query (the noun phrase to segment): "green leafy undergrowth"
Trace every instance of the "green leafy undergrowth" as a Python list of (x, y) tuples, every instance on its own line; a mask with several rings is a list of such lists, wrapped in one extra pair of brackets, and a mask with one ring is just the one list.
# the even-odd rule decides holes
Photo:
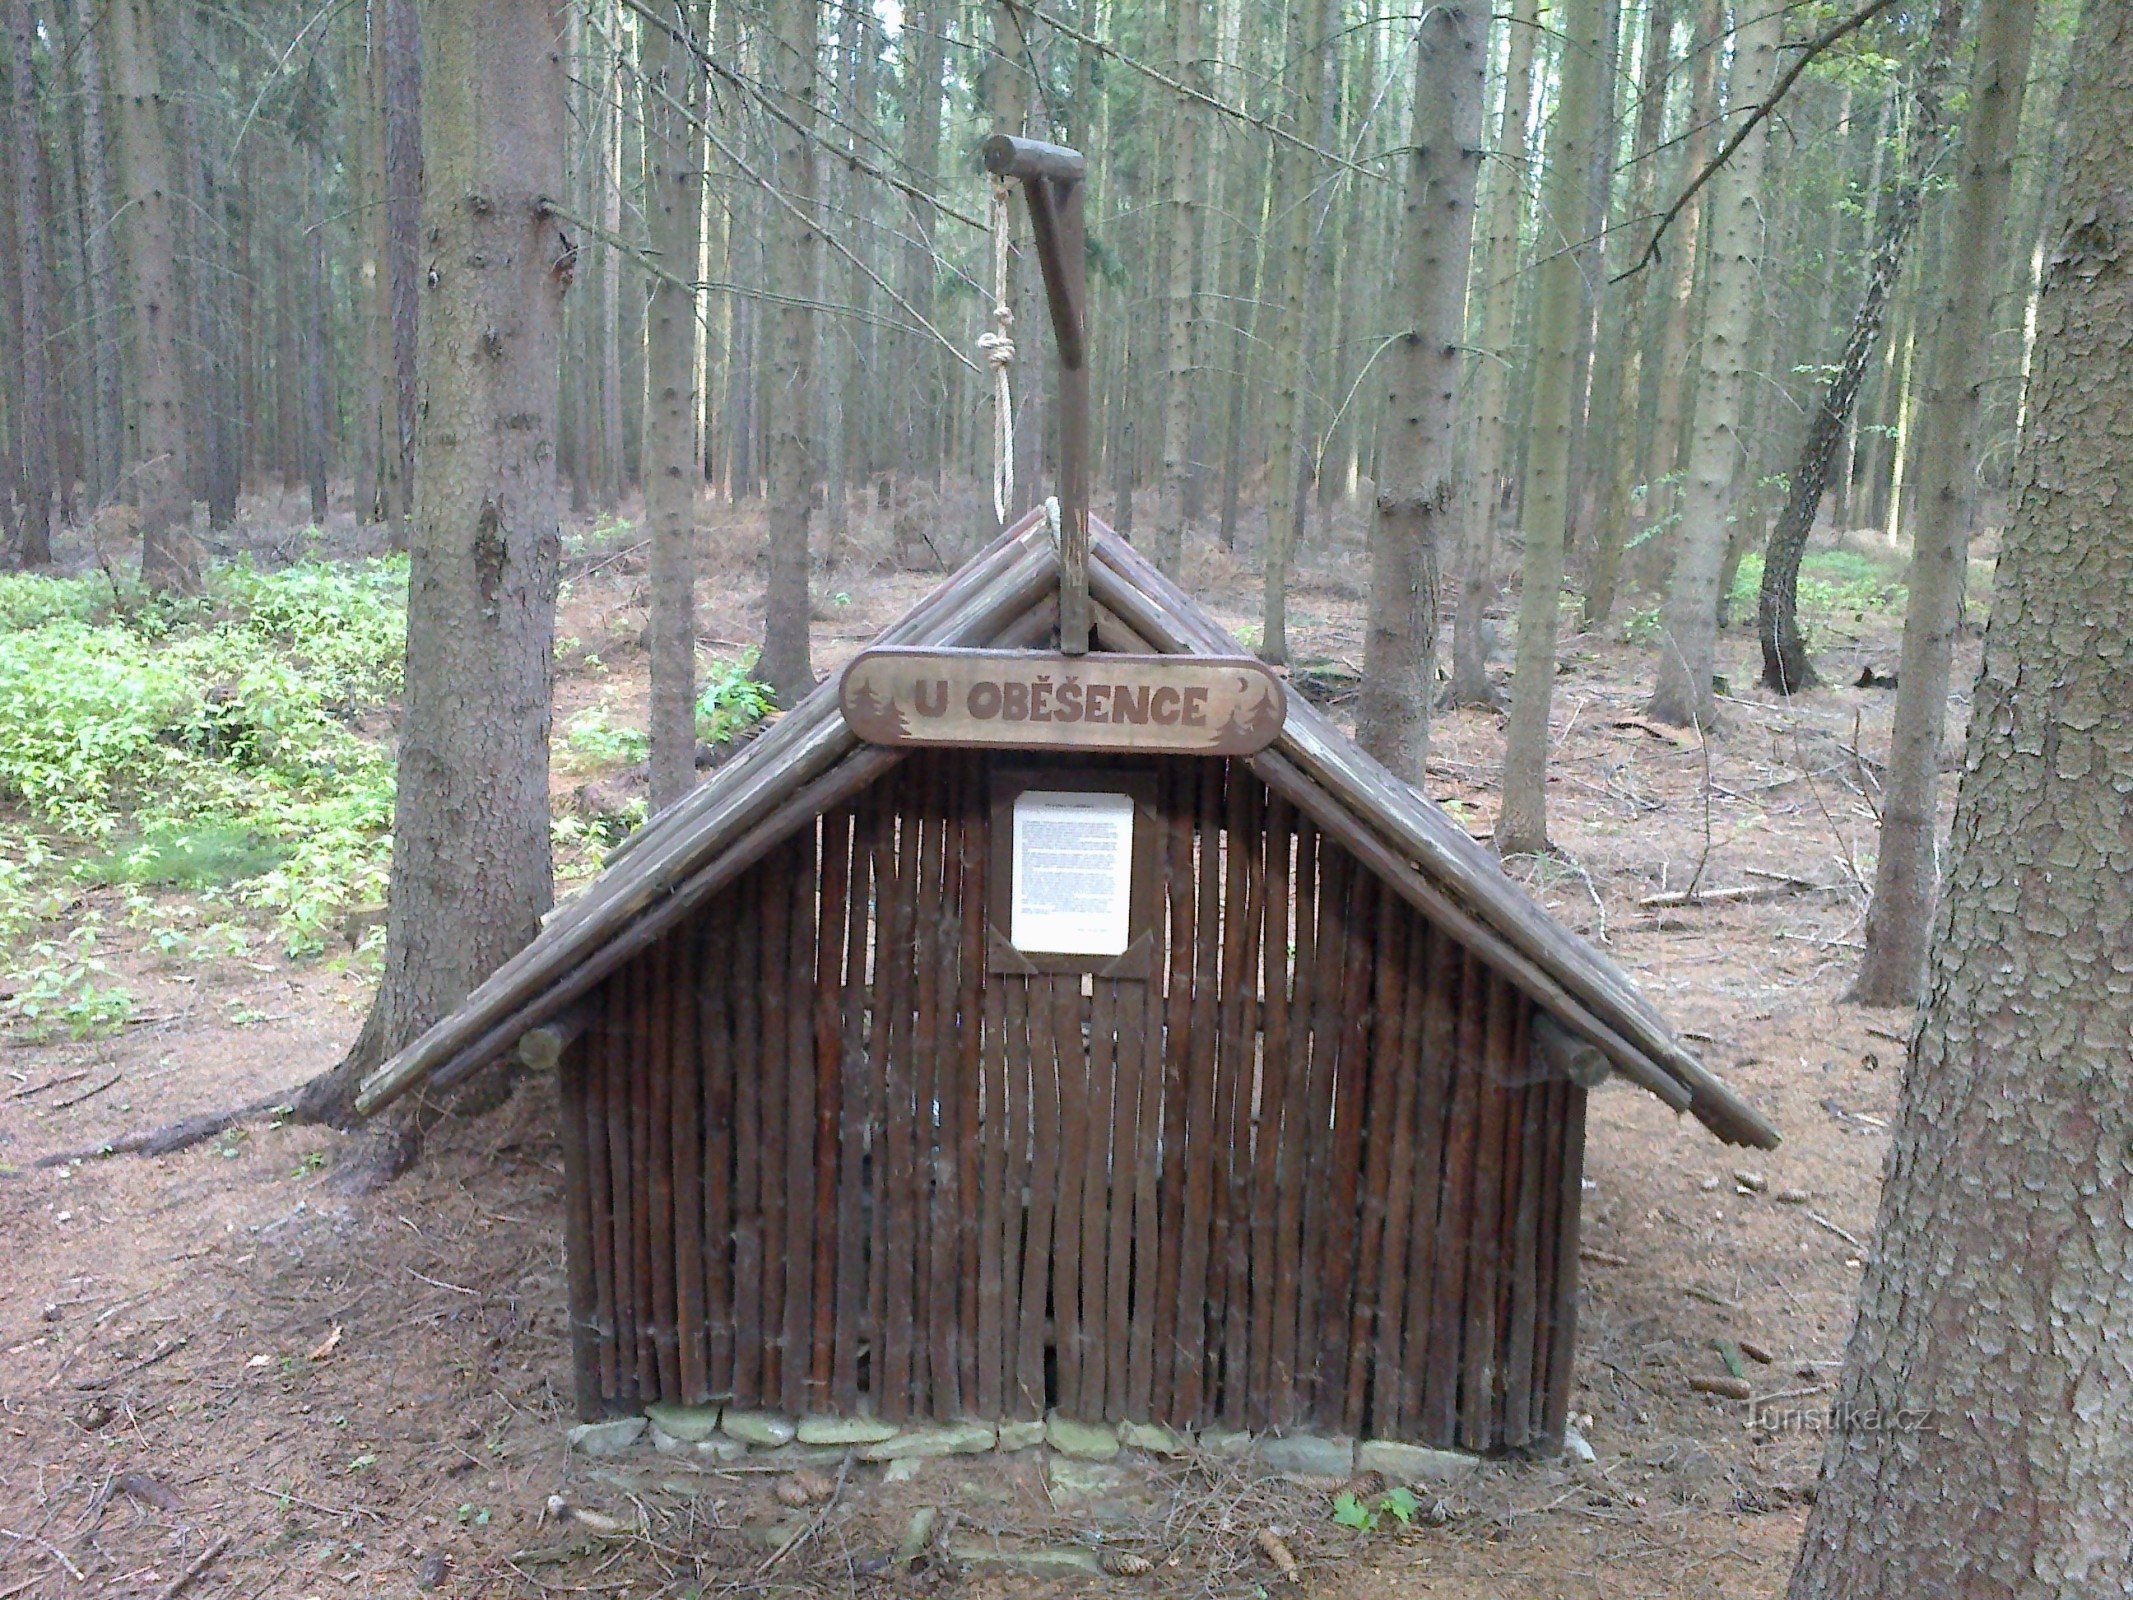
[[(1810, 551), (1802, 558), (1797, 587), (1798, 615), (1810, 649), (1822, 647), (1831, 630), (1847, 622), (1862, 622), (1869, 613), (1901, 612), (1908, 599), (1900, 561), (1883, 562), (1849, 547)], [(1751, 552), (1742, 557), (1729, 598), (1733, 616), (1752, 620), (1756, 614), (1764, 567), (1763, 553)]]
[[(397, 558), (358, 564), (306, 563), (266, 573), (243, 563), (215, 570), (202, 597), (166, 600), (94, 577), (0, 576), (0, 935), (51, 915), (67, 884), (157, 886), (231, 899), (269, 913), (291, 953), (316, 952), (345, 908), (382, 899), (388, 863), (394, 775), (389, 753), (359, 725), (400, 690), (407, 564)], [(44, 962), (47, 989), (69, 964)], [(29, 965), (9, 940), (16, 976)]]
[(1365, 1533), (1374, 1531), (1388, 1516), (1403, 1527), (1411, 1526), (1420, 1507), (1420, 1502), (1411, 1490), (1403, 1486), (1395, 1486), (1367, 1500), (1351, 1491), (1342, 1491), (1333, 1503), (1332, 1518), (1337, 1524)]

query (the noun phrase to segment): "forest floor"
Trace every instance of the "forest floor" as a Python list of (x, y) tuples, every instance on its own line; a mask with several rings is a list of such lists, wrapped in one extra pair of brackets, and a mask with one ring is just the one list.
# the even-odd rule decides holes
[[(893, 1488), (860, 1467), (807, 1543), (770, 1568), (744, 1529), (773, 1508), (764, 1477), (601, 1474), (565, 1453), (569, 1379), (552, 1090), (529, 1081), (500, 1113), (440, 1131), (415, 1172), (379, 1193), (349, 1198), (331, 1187), (339, 1136), (313, 1127), (253, 1126), (172, 1156), (35, 1165), (37, 1157), (287, 1088), (333, 1063), (356, 1034), (372, 980), (362, 962), (287, 960), (271, 948), (178, 962), (115, 930), (105, 952), (137, 996), (129, 1024), (98, 1040), (0, 1039), (0, 1596), (160, 1596), (204, 1557), (188, 1595), (283, 1596), (694, 1592), (682, 1579), (700, 1559), (704, 1591), (1023, 1593), (1056, 1582), (884, 1565), (912, 1509), (931, 1504), (962, 1530), (1123, 1545), (1152, 1559), (1153, 1574), (1084, 1580), (1103, 1592), (1267, 1594), (1275, 1580), (1252, 1536), (1277, 1523), (1304, 1569), (1304, 1593), (1346, 1597), (1763, 1596), (1781, 1592), (1816, 1471), (1820, 1434), (1869, 1238), (1910, 1015), (1847, 1006), (1874, 840), (1872, 751), (1886, 748), (1890, 692), (1828, 687), (1781, 704), (1754, 687), (1753, 639), (1730, 631), (1720, 651), (1732, 692), (1706, 745), (1641, 720), (1653, 656), (1636, 620), (1564, 642), (1549, 789), (1556, 857), (1510, 864), (1538, 897), (1630, 971), (1715, 1069), (1783, 1129), (1776, 1153), (1735, 1152), (1618, 1079), (1595, 1094), (1591, 1120), (1576, 1417), (1598, 1460), (1490, 1465), (1415, 1522), (1362, 1533), (1333, 1522), (1328, 1486), (1248, 1483), (1188, 1467), (1150, 1481), (1145, 1513), (1104, 1527), (1053, 1505), (1032, 1467), (935, 1468)], [(557, 724), (592, 706), (642, 726), (642, 551), (578, 566), (563, 609)], [(1359, 533), (1343, 522), (1300, 572), (1290, 607), (1297, 657), (1330, 678), (1361, 662)], [(938, 577), (855, 565), (826, 581), (816, 632), (817, 669), (833, 669)], [(1428, 790), (1479, 836), (1492, 822), (1501, 718), (1465, 710), (1438, 718)], [(759, 592), (743, 527), (728, 517), (711, 533), (700, 626), (708, 651), (731, 660), (754, 634)], [(1901, 610), (1837, 601), (1817, 619), (1825, 674), (1838, 684), (1894, 662)], [(1255, 574), (1202, 545), (1190, 585), (1233, 628), (1257, 616)], [(1747, 1350), (1760, 1411), (1688, 1388)], [(1764, 895), (1673, 909), (1641, 902), (1693, 883)], [(558, 1527), (546, 1512), (556, 1494), (594, 1514)], [(556, 779), (564, 806), (583, 774)]]

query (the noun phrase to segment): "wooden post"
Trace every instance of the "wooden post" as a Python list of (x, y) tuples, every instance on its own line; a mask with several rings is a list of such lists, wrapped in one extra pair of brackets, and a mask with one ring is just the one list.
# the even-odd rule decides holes
[(1079, 152), (1063, 147), (1002, 134), (988, 139), (982, 149), (987, 170), (997, 177), (1022, 179), (1060, 358), (1060, 648), (1067, 655), (1080, 655), (1088, 650), (1091, 616), (1088, 590), (1089, 512), (1089, 378), (1086, 363), (1085, 321), (1086, 297), (1083, 186), (1087, 162)]

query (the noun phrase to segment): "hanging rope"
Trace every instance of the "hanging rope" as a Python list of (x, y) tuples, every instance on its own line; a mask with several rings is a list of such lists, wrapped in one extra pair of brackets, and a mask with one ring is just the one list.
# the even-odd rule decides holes
[(1004, 182), (994, 182), (989, 219), (994, 243), (993, 331), (980, 336), (976, 343), (994, 373), (996, 424), (994, 442), (993, 499), (998, 523), (1006, 525), (1014, 501), (1013, 418), (1010, 371), (1016, 357), (1012, 333), (1014, 314), (1008, 302), (1010, 256), (1008, 185)]

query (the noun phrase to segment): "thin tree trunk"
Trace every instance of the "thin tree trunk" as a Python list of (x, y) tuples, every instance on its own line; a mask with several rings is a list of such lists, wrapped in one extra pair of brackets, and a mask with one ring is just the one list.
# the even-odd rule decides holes
[(102, 17), (110, 30), (110, 63), (121, 132), (121, 167), (126, 215), (123, 234), (131, 279), (135, 405), (128, 452), (142, 539), (141, 579), (155, 591), (194, 592), (200, 586), (202, 553), (190, 533), (182, 347), (185, 309), (178, 293), (170, 154), (156, 45), (155, 0), (114, 0)]
[(771, 249), (770, 282), (791, 287), (796, 299), (776, 308), (772, 368), (771, 457), (767, 535), (764, 644), (758, 671), (786, 707), (794, 704), (814, 686), (810, 652), (809, 534), (813, 488), (813, 458), (808, 437), (816, 315), (806, 302), (817, 280), (818, 243), (813, 224), (817, 33), (817, 9), (812, 0), (772, 0), (769, 78), (783, 117), (772, 130), (777, 160), (767, 233)]
[[(598, 448), (595, 493), (599, 507), (612, 511), (620, 508), (625, 487), (622, 353), (622, 255), (610, 245), (600, 249), (594, 350), (598, 377)], [(597, 164), (597, 215), (609, 240), (622, 236), (622, 99), (623, 67), (607, 43), (617, 36), (612, 8), (603, 11), (605, 39), (594, 47), (598, 67), (592, 101), (599, 133)]]
[(2133, 7), (2091, 4), (2081, 31), (2065, 193), (2050, 234), (2057, 245), (2040, 304), (2033, 402), (1971, 716), (1925, 1014), (1915, 1032), (1835, 1414), (1850, 1421), (1829, 1431), (1789, 1600), (1940, 1600), (1984, 1595), (2040, 1600), (2133, 1593), (2133, 1343), (2133, 1212), (2126, 1204), (2126, 1152), (2133, 1144), (2133, 986), (2125, 981), (2133, 879), (2126, 869), (2125, 799), (2133, 781), (2133, 535), (2123, 509), (2124, 441), (2133, 428), (2133, 265), (2119, 208), (2126, 159), (2124, 109), (2133, 99)]
[(405, 549), (412, 507), (418, 415), (417, 362), (420, 293), (419, 218), (423, 188), (422, 69), (421, 37), (413, 0), (379, 0), (386, 20), (386, 52), (384, 109), (386, 142), (385, 195), (394, 399), (399, 461), (391, 543), (395, 549)]
[[(1755, 319), (1754, 289), (1763, 250), (1762, 209), (1767, 122), (1751, 131), (1708, 187), (1712, 250), (1695, 420), (1690, 435), (1672, 579), (1665, 604), (1657, 683), (1647, 711), (1658, 720), (1707, 729), (1713, 724), (1717, 594), (1728, 536), (1729, 493), (1740, 443), (1738, 431), (1753, 353), (1748, 347)], [(1773, 81), (1785, 13), (1749, 7), (1745, 21), (1735, 32), (1729, 118), (1746, 117), (1760, 104)]]
[(696, 487), (695, 294), (686, 287), (698, 258), (702, 179), (699, 142), (687, 122), (698, 91), (693, 54), (658, 26), (646, 25), (641, 42), (648, 165), (646, 199), (650, 254), (660, 272), (650, 278), (646, 355), (648, 398), (640, 473), (651, 552), (650, 677), (650, 808), (656, 815), (687, 793), (695, 780), (695, 509)]
[[(1196, 169), (1195, 132), (1202, 113), (1201, 106), (1174, 95), (1169, 98), (1166, 137), (1169, 177), (1164, 325), (1165, 377), (1162, 430), (1163, 494), (1150, 547), (1152, 559), (1171, 577), (1179, 574), (1183, 557), (1193, 391), (1199, 379), (1191, 361), (1194, 306), (1194, 252), (1199, 178)], [(1182, 82), (1197, 83), (1201, 0), (1167, 0), (1177, 76)]]
[(1520, 514), (1524, 542), (1519, 630), (1495, 844), (1502, 855), (1548, 852), (1545, 788), (1560, 590), (1563, 574), (1575, 351), (1582, 294), (1576, 248), (1583, 230), (1601, 107), (1601, 0), (1565, 0), (1558, 15), (1563, 34), (1560, 92), (1548, 150), (1534, 317), (1532, 433)]
[(19, 286), (18, 392), (10, 398), (13, 427), (20, 433), (20, 511), (17, 536), (23, 566), (46, 566), (51, 560), (51, 513), (54, 485), (52, 418), (55, 409), (48, 341), (51, 319), (46, 300), (49, 286), (45, 249), (50, 223), (49, 197), (44, 184), (41, 138), (35, 106), (34, 22), (28, 0), (7, 0), (6, 26), (11, 83), (9, 139), (14, 180), (13, 210)]
[[(1637, 435), (1635, 420), (1644, 381), (1644, 343), (1649, 287), (1642, 274), (1619, 288), (1623, 308), (1618, 338), (1620, 350), (1609, 393), (1595, 397), (1595, 408), (1606, 406), (1610, 426), (1601, 449), (1604, 463), (1594, 509), (1593, 560), (1584, 598), (1583, 619), (1587, 631), (1597, 630), (1610, 618), (1615, 602), (1622, 555), (1629, 536), (1628, 498), (1634, 473)], [(1626, 208), (1631, 237), (1639, 255), (1654, 223), (1647, 222), (1656, 181), (1658, 145), (1663, 132), (1675, 0), (1650, 0), (1639, 81), (1637, 114), (1632, 140), (1632, 180)]]
[[(1686, 511), (1684, 419), (1693, 369), (1691, 330), (1695, 320), (1697, 279), (1706, 253), (1705, 228), (1716, 200), (1709, 184), (1686, 204), (1669, 231), (1662, 260), (1661, 319), (1652, 424), (1643, 471), (1649, 552), (1633, 569), (1649, 574), (1665, 552), (1678, 547)], [(1719, 113), (1718, 68), (1726, 36), (1725, 0), (1707, 0), (1692, 45), (1691, 90), (1679, 172), (1683, 183), (1702, 170), (1715, 146)], [(1737, 80), (1730, 102), (1735, 115), (1743, 112)]]
[[(915, 186), (926, 192), (924, 198), (906, 197), (912, 238), (903, 250), (903, 298), (919, 314), (933, 320), (939, 211), (932, 198), (938, 185), (946, 18), (942, 0), (923, 0), (909, 9), (901, 53), (905, 161)], [(940, 416), (941, 356), (929, 337), (920, 331), (905, 336), (908, 364), (896, 414), (900, 437), (897, 459), (903, 475), (910, 481), (938, 475), (941, 457)]]
[(1797, 622), (1797, 585), (1800, 563), (1827, 485), (1831, 463), (1879, 337), (1887, 305), (1902, 270), (1906, 248), (1918, 221), (1926, 182), (1944, 136), (1943, 89), (1962, 21), (1962, 0), (1943, 0), (1913, 87), (1914, 114), (1906, 168), (1892, 194), (1849, 339), (1833, 377), (1823, 390), (1813, 422), (1789, 480), (1788, 499), (1768, 542), (1757, 610), (1765, 686), (1786, 695), (1812, 686), (1818, 681)]
[[(371, 1012), (346, 1061), (301, 1091), (298, 1117), (346, 1124), (359, 1077), (419, 1035), (536, 934), (552, 898), (548, 780), (552, 640), (559, 550), (555, 423), (567, 242), (544, 202), (563, 192), (564, 91), (563, 18), (559, 0), (428, 0), (422, 15), (425, 61), (423, 238), (432, 243), (420, 317), (422, 393), (406, 666), (384, 972)], [(407, 1164), (427, 1110), (418, 1108), (384, 1128), (357, 1178), (389, 1175)]]
[(331, 341), (328, 320), (326, 269), (326, 200), (323, 152), (314, 141), (305, 151), (307, 187), (311, 220), (306, 254), (305, 415), (306, 456), (311, 518), (314, 526), (323, 526), (328, 507), (328, 478), (330, 461), (329, 404)]
[(1495, 600), (1495, 530), (1506, 482), (1509, 378), (1520, 278), (1518, 263), (1527, 189), (1525, 170), (1538, 9), (1537, 0), (1513, 0), (1507, 42), (1507, 69), (1494, 162), (1489, 171), (1489, 237), (1481, 302), (1480, 354), (1475, 373), (1474, 428), (1459, 569), (1459, 593), (1453, 631), (1453, 665), (1445, 702), (1451, 706), (1497, 707), (1501, 701), (1487, 674), (1490, 630), (1486, 613)]
[(80, 105), (84, 240), (89, 275), (85, 288), (95, 359), (92, 377), (96, 448), (95, 497), (99, 503), (118, 491), (125, 433), (120, 374), (121, 326), (117, 311), (120, 288), (112, 237), (112, 186), (104, 110), (105, 80), (99, 31), (94, 25), (98, 0), (76, 0), (75, 13), (79, 28), (71, 54), (75, 75), (72, 85)]
[(1480, 0), (1438, 7), (1420, 27), (1413, 78), (1413, 120), (1392, 296), (1410, 322), (1385, 357), (1384, 417), (1370, 545), (1371, 585), (1358, 735), (1363, 747), (1398, 775), (1419, 783), (1426, 767), (1441, 545), (1456, 530), (1464, 496), (1453, 442), (1463, 355), (1466, 292), (1485, 97), (1488, 15)]
[[(1269, 353), (1274, 371), (1268, 458), (1267, 526), (1264, 553), (1261, 659), (1278, 666), (1287, 660), (1286, 600), (1296, 514), (1307, 486), (1306, 429), (1303, 411), (1308, 335), (1306, 297), (1313, 278), (1312, 221), (1321, 208), (1313, 203), (1314, 179), (1320, 178), (1314, 159), (1287, 142), (1277, 142), (1274, 158), (1283, 180), (1270, 225), (1277, 231), (1268, 274), (1276, 296), (1276, 325)], [(1331, 93), (1337, 11), (1335, 0), (1300, 0), (1291, 18), (1287, 101), (1279, 123), (1296, 136), (1316, 142), (1321, 110)]]
[(1984, 0), (1971, 86), (1953, 234), (1965, 242), (1966, 267), (1941, 281), (1919, 423), (1922, 481), (1912, 528), (1913, 558), (1874, 892), (1865, 927), (1865, 955), (1850, 999), (1872, 1005), (1912, 1005), (1920, 995), (1936, 888), (1935, 850), (1939, 756), (1946, 722), (1953, 640), (1960, 621), (1968, 568), (1968, 512), (1977, 444), (1975, 431), (1990, 347), (1992, 293), (2002, 256), (2017, 139), (2034, 32), (2035, 10), (2026, 0)]

